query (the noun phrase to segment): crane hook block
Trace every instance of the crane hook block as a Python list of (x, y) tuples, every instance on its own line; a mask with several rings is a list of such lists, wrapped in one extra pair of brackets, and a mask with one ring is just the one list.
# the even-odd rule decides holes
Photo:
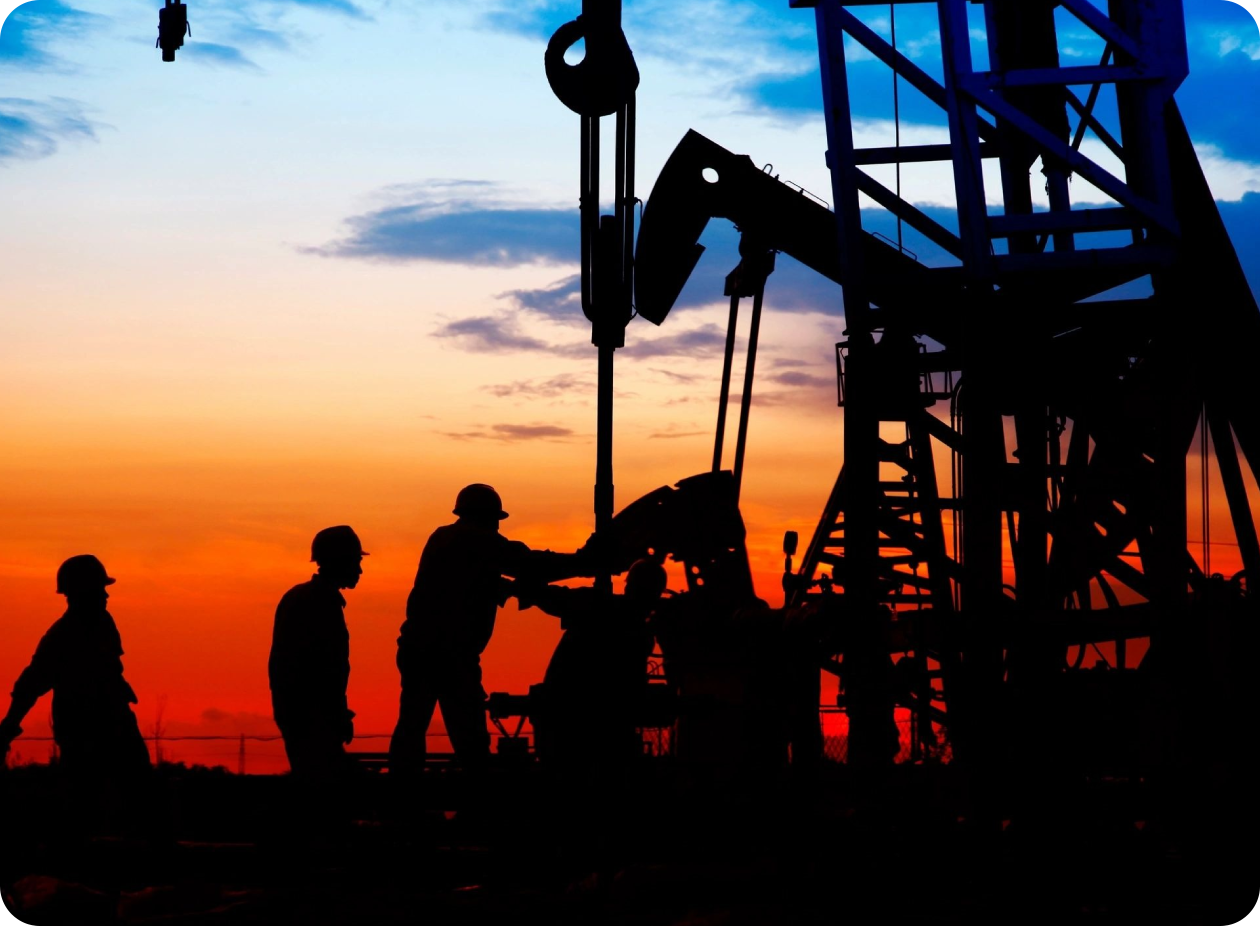
[[(610, 115), (631, 100), (639, 82), (639, 73), (629, 46), (619, 24), (612, 22), (588, 25), (580, 14), (575, 20), (564, 24), (556, 30), (548, 44), (544, 60), (547, 79), (555, 95), (569, 108), (580, 115), (591, 117)], [(564, 53), (580, 40), (585, 40), (586, 53), (584, 59), (573, 66), (564, 61)]]
[(187, 6), (180, 0), (165, 0), (165, 6), (159, 9), (159, 20), (157, 45), (162, 51), (162, 61), (174, 62), (176, 50), (183, 46), (185, 35), (191, 35), (191, 29), (188, 21)]

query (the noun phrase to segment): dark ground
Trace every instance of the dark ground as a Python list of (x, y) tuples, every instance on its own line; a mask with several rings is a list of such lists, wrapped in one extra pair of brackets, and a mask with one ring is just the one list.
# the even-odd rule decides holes
[[(25, 922), (85, 924), (458, 923), (658, 924), (959, 923), (1233, 923), (1249, 912), (1260, 889), (1260, 865), (1249, 815), (1209, 794), (1194, 808), (1179, 800), (1174, 813), (1147, 782), (1080, 781), (1024, 805), (1003, 796), (1001, 815), (985, 825), (959, 811), (974, 804), (949, 766), (898, 766), (880, 796), (858, 786), (842, 765), (828, 768), (814, 785), (784, 782), (760, 799), (749, 798), (743, 783), (684, 782), (677, 769), (658, 761), (634, 789), (560, 799), (534, 766), (499, 767), (478, 789), (486, 797), (474, 815), (426, 812), (406, 825), (393, 817), (387, 776), (365, 774), (355, 787), (354, 823), (339, 844), (296, 834), (290, 813), (291, 781), (285, 776), (234, 776), (220, 770), (163, 766), (152, 796), (176, 837), (163, 845), (132, 837), (96, 837), (79, 844), (49, 844), (45, 828), (60, 799), (48, 767), (23, 767), (0, 775), (5, 814), (1, 884), (9, 907)], [(427, 805), (459, 804), (458, 772), (431, 775)]]

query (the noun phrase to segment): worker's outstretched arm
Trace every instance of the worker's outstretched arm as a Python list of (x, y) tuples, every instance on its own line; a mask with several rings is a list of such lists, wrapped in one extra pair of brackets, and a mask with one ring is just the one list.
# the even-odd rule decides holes
[(617, 558), (610, 546), (602, 543), (598, 535), (592, 534), (581, 548), (573, 553), (557, 553), (550, 550), (532, 550), (524, 544), (517, 541), (506, 541), (510, 548), (505, 573), (516, 578), (523, 578), (532, 583), (545, 584), (568, 578), (582, 577), (593, 578), (599, 574), (601, 565), (615, 573), (624, 572), (630, 564), (613, 561)]
[(13, 688), (9, 710), (0, 723), (0, 756), (6, 755), (12, 741), (23, 732), (20, 724), (39, 698), (53, 688), (53, 663), (52, 646), (47, 636), (40, 643), (30, 664), (20, 675)]
[(593, 589), (587, 588), (570, 588), (556, 585), (534, 584), (517, 580), (513, 585), (514, 593), (522, 609), (530, 607), (537, 607), (552, 616), (560, 618), (563, 626), (571, 626), (573, 622), (582, 620), (591, 610)]

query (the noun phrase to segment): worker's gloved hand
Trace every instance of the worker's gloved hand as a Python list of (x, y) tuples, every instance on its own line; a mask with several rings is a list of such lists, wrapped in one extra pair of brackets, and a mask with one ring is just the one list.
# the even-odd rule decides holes
[(627, 561), (621, 546), (612, 537), (593, 532), (576, 554), (583, 559), (584, 575), (595, 577), (602, 568), (616, 574), (624, 573), (630, 566), (633, 560)]
[(534, 607), (537, 601), (539, 588), (544, 587), (544, 583), (522, 579), (518, 579), (513, 584), (513, 595), (517, 598), (519, 608), (523, 610)]
[(518, 583), (505, 577), (500, 576), (499, 581), (497, 603), (499, 607), (505, 606), (508, 599), (518, 595)]
[(343, 719), (342, 734), (342, 742), (347, 745), (351, 743), (354, 737), (354, 728), (353, 719), (355, 716), (355, 712), (347, 710)]

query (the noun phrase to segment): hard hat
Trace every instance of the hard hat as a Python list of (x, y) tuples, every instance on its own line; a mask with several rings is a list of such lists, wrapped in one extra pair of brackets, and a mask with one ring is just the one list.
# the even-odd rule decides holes
[(460, 490), (457, 496), (453, 513), (462, 516), (468, 515), (472, 516), (495, 517), (501, 521), (509, 516), (502, 508), (501, 498), (494, 488), (485, 484), (471, 484)]
[(636, 561), (630, 568), (627, 574), (625, 585), (628, 593), (634, 588), (635, 594), (640, 590), (650, 597), (656, 597), (663, 593), (667, 583), (667, 575), (664, 567), (654, 560), (645, 558)]
[(107, 575), (105, 568), (99, 559), (92, 555), (77, 555), (66, 560), (57, 571), (57, 585), (56, 592), (60, 594), (69, 594), (79, 591), (104, 588), (115, 583), (115, 579)]
[(311, 561), (320, 563), (340, 559), (356, 558), (368, 555), (363, 549), (359, 538), (352, 528), (346, 525), (340, 525), (321, 530), (314, 537), (311, 548)]

